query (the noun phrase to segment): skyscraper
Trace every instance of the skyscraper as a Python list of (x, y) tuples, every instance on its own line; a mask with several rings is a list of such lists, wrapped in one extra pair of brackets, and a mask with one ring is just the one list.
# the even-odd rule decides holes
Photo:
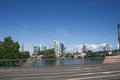
[(64, 45), (63, 43), (62, 43), (60, 43), (60, 53), (63, 54), (64, 52), (64, 48), (65, 50)]
[(54, 49), (56, 54), (59, 53), (59, 42), (56, 40), (54, 40)]
[(39, 47), (35, 46), (33, 48), (33, 53), (36, 54), (38, 53), (38, 48)]
[(40, 51), (45, 51), (46, 49), (46, 47), (42, 45), (40, 45)]

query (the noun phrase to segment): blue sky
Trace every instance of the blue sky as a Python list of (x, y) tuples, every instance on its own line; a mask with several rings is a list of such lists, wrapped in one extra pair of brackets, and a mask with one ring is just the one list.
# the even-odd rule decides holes
[(120, 23), (120, 0), (0, 0), (0, 40), (4, 40), (2, 39), (7, 36), (11, 36), (15, 41), (19, 41), (21, 45), (23, 43), (24, 43), (25, 49), (28, 50), (32, 49), (32, 46), (37, 45), (39, 46), (41, 44), (46, 45), (46, 46), (52, 43), (53, 43), (53, 39), (57, 39), (60, 42), (64, 43), (66, 47), (68, 47), (72, 45), (83, 44), (84, 42), (90, 44), (95, 44), (108, 43), (116, 47), (118, 42), (117, 39), (117, 24)]

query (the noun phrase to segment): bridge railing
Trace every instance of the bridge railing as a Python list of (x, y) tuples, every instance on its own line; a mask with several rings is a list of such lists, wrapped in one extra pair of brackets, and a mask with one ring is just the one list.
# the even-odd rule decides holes
[(23, 65), (27, 60), (28, 59), (0, 59), (0, 67), (19, 67)]

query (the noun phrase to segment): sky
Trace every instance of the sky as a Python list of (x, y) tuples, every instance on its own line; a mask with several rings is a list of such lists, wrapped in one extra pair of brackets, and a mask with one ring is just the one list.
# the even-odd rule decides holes
[(65, 46), (68, 47), (75, 45), (79, 45), (84, 43), (91, 44), (99, 44), (106, 43), (110, 44), (114, 47), (117, 47), (118, 42), (117, 35), (117, 26), (120, 22), (120, 0), (0, 0), (0, 41), (2, 41), (4, 37), (11, 36), (14, 41), (19, 41), (20, 44), (24, 44), (25, 51), (26, 50), (31, 50), (33, 46), (38, 46), (41, 44), (48, 46), (50, 44), (52, 44), (54, 39), (58, 40), (59, 42), (64, 43)]

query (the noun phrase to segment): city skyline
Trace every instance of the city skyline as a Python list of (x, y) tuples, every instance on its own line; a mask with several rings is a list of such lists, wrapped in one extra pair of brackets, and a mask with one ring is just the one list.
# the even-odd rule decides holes
[[(53, 43), (50, 43), (49, 46), (43, 45), (44, 44), (36, 45), (36, 46), (33, 46), (33, 48), (35, 48), (35, 49), (33, 49), (33, 52), (35, 52), (36, 53), (36, 50), (35, 50), (36, 48), (38, 48), (37, 50), (38, 50), (38, 53), (39, 51), (44, 51), (48, 49), (54, 49), (56, 54), (59, 53), (60, 49), (62, 49), (62, 52), (63, 52), (64, 44), (56, 40), (54, 38)], [(62, 44), (62, 45), (61, 44)], [(35, 50), (35, 51), (34, 50)]]
[(52, 43), (53, 43), (53, 39), (56, 39), (62, 43), (64, 43), (65, 47), (69, 48), (69, 47), (77, 45), (81, 45), (84, 43), (88, 44), (97, 45), (106, 43), (112, 45), (113, 48), (116, 48), (118, 43), (118, 39), (117, 26), (120, 22), (120, 4), (119, 6), (120, 0), (0, 0), (0, 41), (2, 41), (4, 37), (11, 36), (15, 41), (19, 41), (20, 44), (24, 44), (24, 50), (33, 50), (33, 46), (42, 44), (48, 46)]
[(105, 51), (110, 51), (118, 49), (118, 48), (119, 47), (115, 48), (110, 44), (106, 43), (96, 44), (88, 44), (86, 43), (74, 45), (67, 47), (63, 44), (65, 43), (61, 43), (60, 41), (54, 39), (52, 43), (48, 44), (50, 45), (48, 46), (42, 44), (34, 46), (33, 46), (33, 50), (30, 52), (35, 53), (36, 53), (36, 49), (35, 51), (34, 47), (36, 47), (38, 52), (40, 51), (44, 51), (48, 49), (54, 49), (57, 55), (57, 53), (63, 53), (64, 50), (66, 54), (67, 53), (71, 53), (78, 52), (80, 53), (83, 52), (83, 46), (85, 46), (85, 48), (88, 52), (89, 50), (93, 52), (102, 51), (107, 50)]

